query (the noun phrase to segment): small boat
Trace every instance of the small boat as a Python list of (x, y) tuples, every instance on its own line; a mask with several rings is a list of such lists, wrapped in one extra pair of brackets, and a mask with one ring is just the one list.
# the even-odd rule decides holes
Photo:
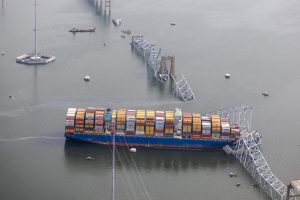
[(96, 28), (95, 27), (87, 29), (80, 29), (74, 27), (68, 31), (72, 33), (83, 32), (95, 32)]
[(266, 92), (262, 92), (262, 95), (266, 97), (270, 95)]
[(136, 153), (137, 152), (136, 148), (130, 148), (130, 150), (129, 151), (133, 153)]
[(171, 26), (175, 26), (177, 24), (175, 23), (170, 23)]

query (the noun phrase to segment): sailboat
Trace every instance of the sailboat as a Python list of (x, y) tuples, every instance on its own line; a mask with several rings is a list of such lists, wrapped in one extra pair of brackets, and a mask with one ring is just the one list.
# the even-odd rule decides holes
[(55, 60), (55, 56), (49, 55), (45, 55), (37, 52), (37, 19), (36, 15), (37, 7), (37, 0), (35, 0), (35, 26), (34, 30), (35, 34), (35, 48), (33, 53), (27, 53), (20, 56), (16, 58), (16, 62), (19, 63), (31, 65), (35, 65), (46, 64), (51, 62)]

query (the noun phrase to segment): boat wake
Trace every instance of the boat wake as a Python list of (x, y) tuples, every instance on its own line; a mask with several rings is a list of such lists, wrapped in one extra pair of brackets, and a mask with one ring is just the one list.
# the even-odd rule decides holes
[(41, 136), (28, 136), (28, 137), (12, 138), (8, 139), (4, 138), (0, 138), (0, 142), (12, 142), (23, 141), (27, 140), (42, 139), (48, 139), (61, 140), (65, 138), (63, 137), (57, 137)]

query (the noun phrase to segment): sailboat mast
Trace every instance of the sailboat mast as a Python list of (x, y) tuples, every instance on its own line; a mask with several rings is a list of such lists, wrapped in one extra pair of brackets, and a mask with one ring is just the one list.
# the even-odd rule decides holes
[(35, 0), (35, 26), (34, 30), (35, 34), (35, 47), (34, 54), (35, 52), (35, 57), (37, 57), (37, 30), (36, 15), (37, 1), (38, 0)]
[(113, 149), (112, 164), (112, 189), (111, 200), (114, 200), (115, 198), (115, 134), (113, 131), (112, 135), (113, 133)]

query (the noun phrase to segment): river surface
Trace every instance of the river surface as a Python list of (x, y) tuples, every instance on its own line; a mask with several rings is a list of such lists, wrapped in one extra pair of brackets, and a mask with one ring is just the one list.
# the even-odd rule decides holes
[[(112, 16), (105, 16), (101, 11), (100, 4), (92, 0), (38, 0), (37, 20), (38, 50), (56, 56), (56, 62), (43, 66), (28, 66), (15, 63), (15, 57), (34, 49), (34, 0), (2, 0), (0, 10), (0, 51), (6, 54), (0, 57), (0, 200), (8, 200), (61, 199), (65, 200), (98, 199), (110, 199), (111, 185), (111, 149), (95, 145), (65, 142), (63, 135), (66, 109), (70, 107), (80, 107), (95, 106), (117, 108), (130, 108), (173, 109), (178, 107), (186, 111), (197, 111), (203, 113), (231, 106), (248, 105), (255, 107), (252, 127), (263, 135), (262, 151), (274, 173), (286, 184), (292, 179), (300, 179), (300, 4), (299, 0), (182, 0), (178, 1), (168, 0), (153, 1), (147, 0), (112, 0)], [(127, 149), (118, 148), (116, 156), (116, 199), (121, 200), (184, 200), (206, 199), (242, 200), (268, 199), (261, 189), (252, 187), (253, 180), (237, 160), (220, 151), (190, 151), (138, 149), (136, 154), (129, 154)], [(189, 82), (196, 97), (196, 101), (184, 103), (170, 93), (168, 85), (162, 87), (155, 84), (147, 76), (146, 64), (130, 48), (130, 35), (122, 39), (120, 31), (124, 29), (130, 29), (133, 35), (143, 34), (145, 39), (159, 47), (169, 54), (176, 56), (176, 72), (179, 77), (182, 72)], [(83, 28), (96, 27), (96, 33), (71, 34), (67, 31), (73, 27)], [(119, 27), (114, 27), (110, 20), (115, 17), (123, 19), (123, 24)], [(83, 77), (87, 74), (91, 76), (91, 82), (84, 82)], [(231, 178), (227, 175), (231, 172), (239, 174), (238, 178)], [(271, 96), (265, 97), (260, 94), (266, 90)], [(228, 81), (224, 77), (225, 72), (232, 75)], [(88, 156), (94, 156), (94, 160), (84, 160)], [(237, 182), (241, 183), (240, 187), (235, 186)], [(171, 21), (177, 25), (170, 26)]]

